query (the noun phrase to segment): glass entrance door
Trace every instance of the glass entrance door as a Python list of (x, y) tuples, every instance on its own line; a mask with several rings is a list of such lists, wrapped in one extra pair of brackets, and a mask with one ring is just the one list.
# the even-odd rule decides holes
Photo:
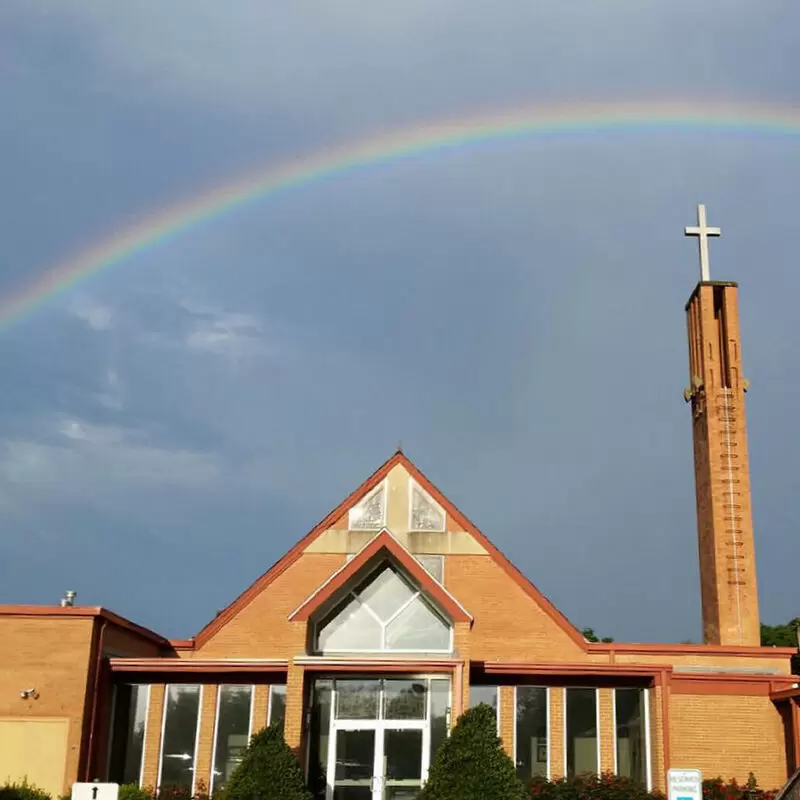
[(422, 785), (425, 729), (425, 721), (386, 721), (364, 722), (347, 721), (335, 723), (335, 735), (329, 755), (331, 762), (328, 772), (333, 778), (328, 787), (328, 797), (332, 800), (415, 800)]
[(376, 729), (336, 729), (335, 744), (331, 749), (335, 749), (334, 768), (333, 772), (334, 782), (328, 793), (334, 800), (373, 800), (375, 786), (376, 764), (378, 751), (376, 747)]

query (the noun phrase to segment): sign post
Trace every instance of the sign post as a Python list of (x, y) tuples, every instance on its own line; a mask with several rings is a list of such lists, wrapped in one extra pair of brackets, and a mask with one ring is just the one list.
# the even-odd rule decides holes
[(119, 784), (115, 783), (74, 783), (72, 787), (71, 800), (118, 800)]
[(668, 794), (668, 800), (702, 800), (702, 775), (700, 771), (695, 769), (670, 769), (667, 774)]

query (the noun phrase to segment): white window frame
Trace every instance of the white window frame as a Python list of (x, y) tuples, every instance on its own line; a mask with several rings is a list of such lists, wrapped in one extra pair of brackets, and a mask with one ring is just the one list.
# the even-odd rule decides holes
[(195, 793), (196, 783), (197, 778), (196, 771), (197, 756), (202, 718), (204, 684), (165, 684), (161, 729), (159, 743), (159, 757), (158, 768), (157, 789), (161, 788), (163, 762), (164, 736), (166, 717), (169, 705), (167, 701), (170, 686), (193, 685), (199, 686), (197, 719), (192, 767), (192, 776), (191, 791), (192, 797)]
[[(642, 700), (644, 708), (643, 724), (645, 728), (646, 784), (648, 791), (652, 791), (651, 735), (650, 726), (650, 689), (637, 687), (618, 687), (626, 689), (638, 689), (642, 694)], [(616, 699), (617, 688), (613, 688), (612, 692), (613, 712), (614, 762), (614, 774), (618, 775), (618, 747), (617, 724)]]
[[(551, 696), (550, 687), (534, 684), (523, 684), (514, 686), (514, 714), (513, 737), (513, 758), (516, 772), (517, 758), (517, 692), (518, 688), (540, 688), (545, 690), (546, 722), (546, 731), (547, 737), (546, 746), (547, 750), (546, 761), (546, 777), (548, 781), (551, 780), (551, 739), (552, 739), (550, 727), (551, 723), (551, 713), (550, 706)], [(566, 727), (566, 718), (565, 720), (565, 729)]]
[(564, 725), (564, 760), (563, 767), (564, 775), (568, 776), (568, 739), (569, 733), (568, 728), (567, 701), (569, 689), (590, 689), (594, 691), (595, 695), (596, 738), (597, 746), (597, 773), (598, 777), (602, 773), (601, 754), (600, 702), (599, 688), (590, 686), (575, 686), (573, 687), (564, 687), (563, 713)]
[[(386, 526), (388, 502), (388, 480), (384, 479), (357, 502), (348, 510), (348, 530), (353, 531), (378, 532)], [(362, 527), (355, 526), (352, 518), (353, 510), (363, 503), (365, 503), (376, 494), (383, 490), (382, 518), (378, 526)]]
[(147, 697), (145, 705), (145, 719), (143, 729), (143, 740), (141, 761), (139, 773), (139, 787), (141, 788), (143, 784), (146, 759), (146, 750), (148, 738), (147, 736), (150, 710), (150, 706), (152, 694), (152, 684), (146, 684), (147, 693)]
[[(213, 794), (215, 779), (215, 766), (217, 750), (217, 738), (221, 704), (220, 701), (223, 688), (227, 686), (245, 687), (249, 684), (219, 684), (217, 687), (215, 717), (213, 729), (213, 738), (211, 762), (211, 774), (209, 784), (209, 797)], [(250, 704), (248, 730), (248, 744), (252, 734), (255, 691), (255, 685), (250, 684)]]
[[(446, 531), (447, 521), (447, 514), (440, 504), (432, 498), (430, 494), (426, 491), (413, 478), (409, 476), (408, 491), (408, 531), (415, 533), (442, 533)], [(418, 489), (424, 497), (440, 511), (442, 515), (442, 527), (437, 529), (429, 528), (417, 528), (413, 527), (413, 488)]]
[[(340, 600), (335, 608), (341, 606), (346, 598), (354, 599), (364, 607), (368, 613), (381, 627), (381, 642), (383, 646), (379, 649), (361, 649), (345, 648), (327, 651), (328, 654), (335, 653), (410, 653), (414, 654), (427, 653), (452, 653), (454, 645), (454, 625), (432, 605), (421, 590), (410, 587), (413, 593), (391, 616), (384, 621), (373, 611), (369, 605), (358, 598), (353, 589)], [(386, 631), (389, 625), (418, 598), (419, 598), (448, 626), (449, 634), (449, 643), (446, 649), (437, 648), (414, 649), (396, 648), (389, 649), (385, 647)], [(327, 654), (318, 647), (319, 643), (320, 621), (314, 623), (314, 641), (315, 649), (322, 654)]]

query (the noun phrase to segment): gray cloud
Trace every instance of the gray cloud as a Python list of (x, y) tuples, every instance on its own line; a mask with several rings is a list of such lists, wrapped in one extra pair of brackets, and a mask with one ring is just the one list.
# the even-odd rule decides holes
[[(796, 137), (696, 130), (582, 131), (430, 154), (347, 174), (251, 204), (131, 256), (1, 333), (4, 390), (0, 397), (0, 520), (19, 535), (0, 545), (0, 556), (23, 558), (27, 538), (49, 543), (31, 582), (0, 571), (3, 602), (38, 602), (59, 596), (68, 577), (83, 594), (174, 635), (189, 635), (286, 550), (402, 441), (409, 454), (574, 621), (619, 638), (680, 640), (700, 633), (689, 420), (681, 396), (687, 373), (682, 306), (696, 278), (696, 250), (680, 234), (702, 199), (725, 234), (711, 253), (713, 275), (740, 280), (745, 366), (754, 387), (748, 398), (763, 613), (770, 622), (794, 615), (791, 571), (798, 558), (796, 489), (790, 454), (797, 446), (794, 361), (799, 144)], [(18, 288), (45, 267), (162, 207), (260, 167), (328, 144), (441, 118), (472, 118), (493, 109), (608, 98), (655, 103), (665, 99), (796, 102), (800, 6), (787, 0), (757, 7), (741, 0), (518, 4), (341, 2), (324, 6), (190, 3), (10, 0), (0, 6), (0, 70), (15, 78), (1, 85), (0, 149), (8, 191), (0, 204), (4, 227), (0, 288)], [(139, 593), (136, 566), (146, 563), (154, 588)], [(207, 579), (203, 598), (193, 592), (198, 575)]]

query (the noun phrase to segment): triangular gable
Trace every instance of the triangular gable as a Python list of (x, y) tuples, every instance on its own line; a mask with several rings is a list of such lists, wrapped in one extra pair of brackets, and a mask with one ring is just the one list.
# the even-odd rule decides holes
[(484, 547), (486, 551), (507, 575), (530, 596), (573, 641), (586, 651), (588, 644), (584, 637), (554, 605), (527, 579), (456, 506), (451, 503), (421, 471), (399, 450), (383, 464), (278, 561), (210, 622), (191, 641), (195, 648), (200, 647), (267, 587), (297, 561), (309, 546), (388, 476), (391, 470), (400, 464), (408, 473), (445, 511), (458, 525)]
[(447, 614), (453, 622), (472, 622), (472, 616), (414, 557), (388, 530), (384, 529), (368, 543), (348, 562), (336, 572), (288, 617), (293, 621), (307, 621), (311, 615), (334, 597), (368, 565), (375, 564), (384, 556), (388, 556), (399, 565), (426, 595)]

